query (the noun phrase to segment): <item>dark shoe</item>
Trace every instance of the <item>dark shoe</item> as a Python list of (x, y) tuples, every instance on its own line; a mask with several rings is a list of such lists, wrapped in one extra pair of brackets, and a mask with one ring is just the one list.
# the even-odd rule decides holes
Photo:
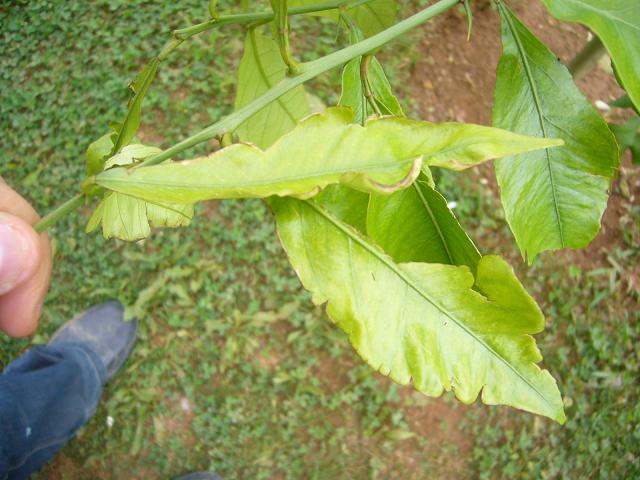
[(54, 335), (50, 341), (51, 345), (63, 342), (79, 343), (91, 350), (103, 361), (107, 374), (107, 379), (112, 377), (125, 361), (132, 349), (136, 338), (138, 324), (136, 320), (124, 321), (124, 307), (118, 301), (110, 301), (91, 308), (63, 325)]
[(176, 478), (173, 480), (224, 480), (220, 476), (213, 472), (196, 472), (188, 474)]

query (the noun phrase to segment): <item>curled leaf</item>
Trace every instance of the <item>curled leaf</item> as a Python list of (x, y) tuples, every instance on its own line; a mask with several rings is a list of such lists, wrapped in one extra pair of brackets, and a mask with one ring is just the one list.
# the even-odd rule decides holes
[(86, 232), (90, 233), (101, 225), (104, 238), (116, 238), (128, 241), (136, 241), (147, 237), (150, 233), (150, 227), (181, 227), (189, 225), (193, 216), (193, 205), (175, 204), (154, 204), (126, 195), (115, 192), (108, 192), (93, 213), (87, 225)]
[(96, 183), (108, 189), (156, 202), (189, 203), (210, 199), (280, 196), (294, 196), (307, 198), (316, 194), (330, 184), (341, 183), (364, 192), (390, 193), (409, 186), (419, 174), (422, 163), (455, 169), (466, 168), (493, 158), (560, 144), (557, 140), (531, 138), (488, 127), (453, 123), (437, 124), (394, 117), (372, 118), (363, 126), (353, 124), (353, 112), (344, 108), (329, 108), (322, 114), (311, 115), (267, 150), (244, 144), (235, 144), (206, 157), (135, 169), (114, 168), (97, 175)]

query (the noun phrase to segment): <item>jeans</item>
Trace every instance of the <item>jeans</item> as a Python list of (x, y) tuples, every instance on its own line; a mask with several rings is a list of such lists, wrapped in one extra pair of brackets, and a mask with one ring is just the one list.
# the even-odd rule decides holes
[(76, 343), (61, 342), (51, 345), (34, 347), (10, 364), (0, 376), (0, 480), (11, 479), (24, 479), (39, 469), (55, 455), (92, 416), (97, 406), (106, 378), (105, 368), (95, 353)]

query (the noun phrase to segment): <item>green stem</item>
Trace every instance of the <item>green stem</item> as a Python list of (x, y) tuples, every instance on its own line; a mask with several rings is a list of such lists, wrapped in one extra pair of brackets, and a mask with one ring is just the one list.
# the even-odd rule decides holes
[(66, 215), (80, 207), (84, 202), (85, 197), (81, 194), (78, 194), (73, 197), (62, 204), (48, 214), (35, 224), (34, 229), (39, 233), (46, 231), (51, 226)]
[[(245, 121), (266, 106), (297, 86), (331, 69), (344, 64), (356, 57), (364, 55), (378, 48), (410, 30), (455, 6), (460, 0), (441, 0), (431, 6), (400, 22), (382, 32), (327, 56), (301, 65), (302, 70), (299, 75), (285, 79), (252, 102), (196, 134), (176, 144), (157, 155), (148, 158), (133, 168), (138, 168), (160, 163), (175, 156), (182, 151), (222, 134), (233, 131)], [(39, 231), (43, 231), (67, 214), (79, 207), (83, 202), (82, 195), (77, 195), (56, 209), (41, 220), (36, 226)], [(94, 183), (93, 176), (88, 182)], [(335, 4), (345, 2), (331, 2)], [(361, 4), (364, 0), (358, 0)]]
[(368, 74), (368, 70), (370, 61), (372, 57), (371, 55), (364, 55), (361, 60), (360, 65), (360, 76), (361, 82), (365, 97), (374, 112), (381, 116), (382, 114), (375, 100)]
[(278, 42), (281, 56), (288, 69), (288, 75), (297, 75), (299, 72), (298, 64), (293, 57), (289, 39), (289, 32), (290, 34), (288, 15), (288, 0), (271, 0), (272, 8), (274, 12), (276, 25), (278, 33)]
[[(207, 30), (221, 26), (233, 24), (242, 24), (273, 20), (275, 17), (274, 11), (261, 12), (237, 14), (222, 16), (216, 19), (211, 19), (202, 23), (181, 29), (175, 30), (173, 34), (175, 38), (183, 40)], [(321, 3), (294, 7), (288, 9), (288, 16), (299, 15), (336, 9), (341, 8), (353, 8), (368, 3), (374, 0), (334, 0)]]
[(455, 6), (459, 0), (440, 0), (440, 1), (410, 17), (375, 35), (322, 58), (300, 65), (302, 70), (300, 74), (294, 77), (286, 78), (250, 103), (196, 134), (174, 145), (166, 150), (139, 163), (134, 168), (139, 168), (160, 163), (175, 156), (179, 153), (200, 143), (220, 135), (234, 130), (253, 115), (294, 88), (311, 79), (331, 69), (346, 63), (353, 58), (367, 54), (430, 19)]

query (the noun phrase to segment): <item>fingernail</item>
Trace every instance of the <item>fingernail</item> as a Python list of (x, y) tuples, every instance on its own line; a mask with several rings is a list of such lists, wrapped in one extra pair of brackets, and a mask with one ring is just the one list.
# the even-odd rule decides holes
[(29, 264), (28, 254), (29, 250), (29, 239), (19, 229), (10, 224), (4, 223), (0, 219), (0, 295), (7, 293), (20, 283), (25, 272), (25, 265)]

